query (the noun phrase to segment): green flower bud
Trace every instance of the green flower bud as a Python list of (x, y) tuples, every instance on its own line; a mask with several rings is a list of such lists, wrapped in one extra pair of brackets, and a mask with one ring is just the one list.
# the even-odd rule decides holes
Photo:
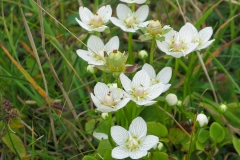
[(87, 67), (87, 71), (92, 74), (94, 74), (96, 72), (96, 68), (95, 70), (94, 65), (88, 65)]
[(160, 22), (158, 20), (154, 19), (155, 20), (152, 20), (149, 24), (147, 28), (147, 32), (154, 37), (155, 36), (159, 34), (162, 34), (162, 26)]
[(220, 104), (219, 108), (218, 108), (221, 113), (225, 113), (227, 109), (227, 106), (224, 104)]
[(147, 51), (143, 50), (141, 50), (138, 55), (140, 59), (141, 57), (141, 59), (145, 59), (149, 56), (148, 55)]

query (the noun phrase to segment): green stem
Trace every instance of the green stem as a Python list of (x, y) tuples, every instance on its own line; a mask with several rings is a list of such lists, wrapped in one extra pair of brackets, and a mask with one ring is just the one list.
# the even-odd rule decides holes
[(186, 98), (188, 89), (187, 89), (189, 82), (190, 78), (191, 80), (191, 75), (193, 66), (192, 65), (194, 58), (194, 54), (191, 54), (190, 57), (190, 61), (188, 67), (189, 65), (184, 81), (184, 88), (183, 92), (184, 90), (183, 97), (184, 98)]
[(98, 6), (99, 1), (98, 0), (94, 0), (94, 8), (95, 14), (97, 12)]
[[(179, 59), (177, 58), (175, 58), (175, 67), (172, 78), (170, 84), (173, 84), (175, 80), (178, 70), (179, 66)], [(170, 93), (172, 89), (172, 86), (169, 91)]]
[(150, 62), (149, 60), (150, 65), (153, 65), (154, 49), (155, 49), (156, 40), (154, 38), (152, 41), (150, 52)]
[(132, 63), (133, 65), (134, 59), (132, 51), (132, 34), (130, 31), (128, 34), (128, 50), (129, 56), (128, 61), (131, 65)]
[(95, 73), (93, 73), (94, 80), (97, 82), (98, 82), (98, 78), (97, 78)]

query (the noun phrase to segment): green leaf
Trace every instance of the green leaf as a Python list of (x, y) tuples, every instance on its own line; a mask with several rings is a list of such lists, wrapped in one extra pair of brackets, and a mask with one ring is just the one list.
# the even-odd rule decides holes
[(104, 159), (109, 160), (114, 160), (114, 158), (112, 158), (111, 154), (111, 150), (107, 150), (104, 155), (103, 159), (106, 160)]
[(197, 28), (204, 22), (214, 9), (214, 8), (218, 6), (222, 1), (219, 1), (219, 2), (212, 6), (200, 19), (196, 22), (195, 27)]
[(198, 137), (198, 141), (201, 143), (204, 143), (209, 137), (209, 131), (205, 130), (201, 130), (199, 133)]
[(225, 132), (222, 126), (216, 122), (214, 122), (210, 127), (210, 137), (213, 139), (215, 143), (219, 143), (220, 142), (224, 139), (225, 135)]
[(112, 150), (112, 147), (109, 141), (110, 140), (105, 139), (107, 140), (101, 140), (99, 144), (97, 149), (98, 153), (102, 156), (104, 156), (105, 152), (109, 150)]
[(154, 160), (169, 160), (168, 155), (166, 153), (162, 152), (154, 152), (151, 154), (151, 158), (149, 159)]
[(97, 159), (91, 156), (84, 156), (82, 160), (97, 160)]
[(93, 119), (89, 121), (85, 124), (85, 130), (88, 134), (92, 134), (93, 131), (96, 123), (97, 122)]
[(239, 156), (240, 154), (240, 139), (239, 139), (235, 137), (234, 137), (232, 141), (233, 143), (233, 145), (238, 154)]
[(19, 117), (15, 117), (17, 118), (14, 118), (11, 120), (9, 125), (11, 129), (16, 129), (24, 127), (23, 126), (23, 124), (21, 122), (21, 118)]
[(12, 151), (16, 154), (18, 154), (21, 158), (26, 156), (26, 150), (24, 145), (20, 138), (16, 135), (12, 133), (8, 133), (10, 134), (5, 134), (2, 138), (3, 141), (10, 149)]
[(180, 144), (185, 138), (187, 136), (181, 129), (174, 127), (175, 128), (171, 128), (169, 132), (169, 140), (174, 144)]
[(166, 137), (168, 135), (168, 131), (166, 127), (162, 124), (158, 122), (147, 122), (148, 133), (152, 135), (154, 135), (160, 137)]

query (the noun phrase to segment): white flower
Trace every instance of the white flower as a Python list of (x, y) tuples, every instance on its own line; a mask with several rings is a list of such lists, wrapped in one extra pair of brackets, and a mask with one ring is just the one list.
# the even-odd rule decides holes
[(201, 127), (206, 126), (208, 123), (208, 119), (206, 115), (201, 113), (197, 115), (196, 121), (198, 121), (200, 126)]
[(105, 63), (104, 54), (108, 54), (114, 50), (118, 50), (119, 46), (119, 38), (116, 36), (112, 37), (105, 46), (103, 42), (99, 37), (92, 35), (91, 35), (87, 42), (88, 51), (80, 49), (79, 49), (76, 51), (79, 57), (80, 57), (84, 60), (88, 62), (88, 64), (97, 65), (104, 65)]
[(180, 58), (180, 57), (188, 55), (191, 52), (195, 50), (198, 45), (198, 43), (193, 43), (192, 40), (194, 35), (193, 32), (192, 26), (188, 23), (186, 23), (180, 30), (179, 32), (172, 30), (165, 34), (165, 40), (161, 42), (159, 41), (157, 41), (157, 45), (160, 50), (164, 52), (168, 55), (170, 55), (176, 58)]
[(93, 134), (93, 136), (97, 139), (101, 141), (101, 140), (108, 139), (108, 135), (104, 133), (99, 133), (94, 131)]
[(123, 4), (119, 4), (117, 7), (117, 17), (120, 19), (114, 18), (116, 17), (111, 17), (110, 19), (112, 22), (114, 24), (122, 29), (123, 31), (128, 32), (134, 32), (140, 28), (138, 27), (146, 27), (150, 21), (144, 22), (145, 21), (147, 17), (149, 12), (149, 8), (148, 5), (144, 5), (139, 8), (136, 12), (132, 12), (130, 8), (127, 6)]
[(169, 94), (165, 97), (165, 99), (169, 106), (173, 106), (177, 105), (178, 101), (178, 99), (176, 95), (171, 93)]
[(87, 67), (87, 71), (90, 73), (94, 74), (96, 71), (94, 67), (94, 65), (88, 65)]
[(98, 10), (96, 14), (93, 14), (88, 8), (84, 7), (81, 6), (79, 9), (79, 13), (81, 20), (81, 21), (76, 18), (76, 20), (79, 24), (80, 26), (89, 31), (93, 31), (102, 32), (107, 28), (108, 28), (105, 24), (108, 22), (112, 14), (112, 9), (110, 5), (106, 5), (108, 6), (103, 6), (100, 8)]
[(94, 90), (94, 96), (91, 92), (91, 97), (93, 102), (97, 108), (98, 111), (105, 112), (111, 112), (116, 111), (124, 107), (130, 100), (130, 98), (128, 98), (128, 96), (126, 92), (119, 88), (111, 89), (105, 84), (100, 82), (99, 82), (95, 85)]
[(165, 85), (161, 83), (155, 84), (156, 85), (151, 85), (151, 81), (149, 76), (147, 72), (144, 70), (140, 70), (134, 76), (132, 81), (125, 75), (122, 73), (120, 74), (120, 78), (122, 85), (125, 90), (130, 96), (132, 101), (134, 101), (137, 105), (141, 105), (148, 106), (153, 104), (157, 101), (151, 101), (156, 98), (163, 92)]
[(156, 75), (154, 68), (150, 65), (146, 63), (145, 63), (143, 67), (142, 66), (142, 70), (145, 70), (148, 74), (151, 80), (151, 85), (158, 84), (156, 83), (161, 83), (165, 85), (163, 92), (166, 92), (169, 88), (172, 85), (167, 83), (170, 81), (172, 75), (172, 71), (171, 67), (165, 67)]
[(146, 59), (148, 56), (148, 54), (146, 50), (141, 50), (138, 54), (139, 58), (144, 59)]
[(130, 123), (129, 131), (120, 126), (115, 126), (111, 127), (111, 135), (113, 139), (117, 144), (118, 146), (113, 149), (112, 152), (112, 157), (118, 159), (123, 159), (129, 157), (133, 159), (138, 159), (147, 155), (147, 151), (149, 150), (158, 143), (159, 139), (159, 138), (153, 135), (146, 135), (147, 133), (147, 127), (146, 122), (140, 117), (138, 117), (133, 120), (131, 124)]
[(125, 2), (131, 4), (131, 3), (142, 4), (146, 2), (146, 0), (121, 0), (119, 1)]
[(201, 30), (198, 32), (194, 25), (190, 24), (192, 23), (186, 23), (191, 26), (193, 31), (193, 37), (192, 42), (194, 43), (198, 43), (198, 45), (196, 49), (194, 50), (199, 50), (204, 49), (211, 45), (215, 39), (209, 41), (209, 40), (211, 37), (213, 33), (212, 27), (206, 27)]

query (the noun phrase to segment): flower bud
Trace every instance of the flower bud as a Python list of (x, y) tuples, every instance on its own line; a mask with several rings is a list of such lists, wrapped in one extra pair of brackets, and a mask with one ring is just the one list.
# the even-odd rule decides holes
[(203, 127), (207, 125), (208, 123), (208, 119), (206, 115), (201, 113), (197, 115), (197, 119), (196, 120), (199, 124), (200, 127)]
[(227, 106), (224, 104), (220, 104), (219, 108), (218, 108), (221, 113), (225, 113), (227, 109)]
[(169, 106), (173, 106), (177, 105), (178, 101), (178, 99), (176, 95), (171, 93), (169, 94), (165, 97), (165, 99)]
[(150, 35), (155, 36), (158, 34), (162, 34), (162, 26), (160, 22), (158, 20), (154, 19), (155, 20), (150, 21), (149, 26), (148, 24), (147, 30)]
[(105, 119), (108, 117), (108, 113), (104, 113), (104, 111), (101, 115), (102, 118)]
[(161, 142), (159, 142), (158, 146), (157, 146), (160, 151), (163, 149), (163, 143)]
[(95, 70), (94, 65), (88, 65), (87, 67), (87, 71), (92, 74), (94, 74), (96, 72), (96, 68)]
[(182, 101), (180, 100), (178, 100), (177, 105), (179, 107), (183, 106), (182, 105)]
[(145, 59), (149, 56), (148, 55), (147, 51), (143, 50), (141, 50), (138, 55), (140, 59), (141, 57), (141, 59)]

